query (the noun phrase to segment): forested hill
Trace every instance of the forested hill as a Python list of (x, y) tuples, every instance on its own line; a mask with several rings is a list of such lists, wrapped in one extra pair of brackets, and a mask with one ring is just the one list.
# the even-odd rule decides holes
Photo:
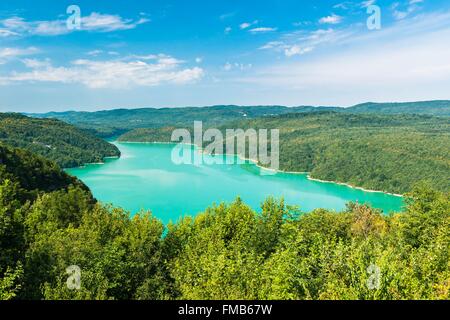
[(247, 106), (220, 105), (222, 106), (200, 107), (170, 108), (117, 109), (113, 110), (90, 112), (77, 112), (73, 111), (65, 112), (52, 112), (44, 114), (30, 114), (35, 117), (58, 119), (85, 129), (90, 130), (100, 136), (105, 137), (121, 134), (130, 130), (138, 128), (157, 128), (170, 125), (175, 126), (184, 126), (192, 124), (195, 121), (203, 121), (205, 125), (214, 126), (218, 126), (231, 121), (297, 112), (310, 112), (330, 109), (326, 107), (311, 107), (307, 106), (303, 107), (290, 108), (281, 106)]
[(246, 119), (251, 119), (291, 113), (306, 113), (328, 111), (332, 111), (348, 113), (407, 114), (425, 114), (439, 116), (450, 116), (450, 101), (428, 101), (423, 102), (399, 103), (367, 103), (347, 108), (341, 107), (322, 107), (302, 106), (296, 107), (274, 106), (245, 106), (223, 105), (204, 107), (166, 108), (119, 109), (93, 112), (53, 112), (42, 114), (30, 114), (35, 117), (46, 118), (55, 118), (91, 131), (97, 135), (104, 137), (122, 134), (132, 129), (145, 128), (158, 128), (168, 126), (184, 126), (191, 125), (194, 120), (203, 121), (206, 126), (219, 126), (227, 122)]
[(120, 152), (115, 146), (87, 132), (58, 120), (54, 119), (39, 119), (27, 117), (19, 114), (0, 114), (0, 142), (15, 147), (26, 149), (34, 153), (42, 156), (55, 162), (62, 167), (72, 167), (90, 163), (101, 162), (105, 157), (112, 156), (119, 156)]
[(369, 189), (403, 194), (410, 191), (417, 182), (426, 181), (438, 189), (448, 191), (450, 187), (450, 118), (413, 115), (390, 115), (324, 113), (320, 114), (297, 114), (253, 120), (243, 123), (250, 128), (280, 128), (280, 161), (282, 170), (311, 172), (312, 177), (324, 180), (341, 182)]
[[(21, 188), (36, 188), (16, 175), (28, 175), (44, 185), (59, 185), (65, 173), (25, 151), (0, 148), (2, 153), (0, 159), (7, 159), (0, 167), (0, 300), (18, 299), (29, 300), (153, 300), (199, 300), (313, 300), (317, 299), (332, 300), (405, 300), (450, 299), (449, 269), (450, 209), (449, 193), (437, 192), (425, 186), (415, 188), (406, 200), (407, 206), (402, 214), (387, 215), (363, 205), (351, 204), (342, 213), (321, 209), (302, 214), (282, 201), (270, 198), (263, 202), (259, 213), (254, 211), (239, 199), (230, 204), (222, 204), (210, 207), (195, 217), (185, 217), (165, 228), (161, 222), (149, 213), (142, 212), (132, 217), (120, 208), (114, 208), (94, 202), (89, 192), (71, 184), (65, 188), (40, 192), (40, 196), (23, 202)], [(81, 284), (79, 290), (71, 290), (67, 285), (67, 266), (77, 266), (81, 271)], [(376, 290), (367, 285), (371, 275), (367, 270), (375, 265), (382, 277)], [(43, 170), (42, 165), (50, 167)]]
[(44, 158), (33, 154), (26, 150), (6, 146), (0, 143), (0, 184), (8, 180), (16, 184), (22, 201), (35, 197), (39, 194), (61, 190), (66, 190), (71, 186), (78, 187), (88, 192), (88, 188), (80, 181), (74, 177), (70, 176), (60, 169), (55, 163)]
[(400, 114), (404, 113), (413, 114), (423, 114), (439, 116), (450, 116), (450, 101), (444, 100), (439, 101), (429, 101), (417, 102), (395, 103), (367, 103), (361, 104), (351, 107), (347, 109), (348, 112), (357, 113), (372, 113), (395, 114)]
[[(226, 128), (280, 128), (280, 168), (286, 171), (309, 172), (313, 178), (345, 183), (364, 188), (402, 194), (411, 190), (414, 184), (420, 181), (427, 181), (438, 189), (448, 191), (450, 187), (450, 118), (415, 115), (394, 115), (350, 114), (331, 112), (292, 114), (255, 119), (226, 124)], [(134, 130), (119, 137), (120, 141), (170, 141), (172, 127), (157, 129), (140, 129)]]

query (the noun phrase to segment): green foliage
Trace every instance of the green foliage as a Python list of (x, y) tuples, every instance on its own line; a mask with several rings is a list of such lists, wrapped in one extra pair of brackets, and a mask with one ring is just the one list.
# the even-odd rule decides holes
[(347, 109), (353, 113), (373, 113), (396, 114), (425, 114), (439, 116), (450, 116), (450, 101), (444, 100), (442, 101), (427, 101), (417, 102), (395, 103), (368, 103), (360, 104)]
[[(22, 149), (16, 149), (0, 145), (0, 296), (6, 299), (15, 297), (17, 293), (23, 289), (23, 283), (25, 274), (26, 254), (28, 244), (27, 237), (28, 230), (26, 220), (30, 218), (30, 203), (41, 197), (46, 197), (49, 192), (56, 192), (59, 196), (52, 204), (61, 208), (59, 218), (70, 219), (71, 214), (77, 214), (84, 203), (94, 204), (94, 200), (87, 187), (78, 180), (64, 173), (56, 164)], [(49, 204), (40, 211), (40, 215), (45, 217), (50, 223), (59, 216), (53, 217), (54, 212)], [(72, 206), (66, 205), (66, 198), (70, 198), (75, 188), (83, 197), (73, 198)], [(31, 230), (36, 226), (32, 225)]]
[(13, 183), (9, 180), (0, 181), (0, 300), (7, 300), (14, 298), (17, 292), (20, 288), (19, 280), (23, 273), (21, 262), (25, 246), (24, 235), (23, 219), (20, 201), (17, 199), (18, 195), (17, 191), (18, 187), (16, 183)]
[[(31, 172), (30, 161), (22, 158), (34, 156), (25, 153), (3, 169), (9, 175), (0, 182), (0, 299), (390, 299), (450, 299), (450, 194), (434, 190), (424, 185), (417, 185), (408, 196), (408, 205), (403, 213), (386, 216), (367, 206), (352, 204), (343, 212), (334, 212), (322, 209), (309, 213), (300, 213), (297, 209), (286, 206), (283, 201), (269, 198), (263, 203), (259, 214), (238, 199), (230, 204), (222, 204), (208, 209), (194, 218), (186, 217), (165, 229), (161, 222), (145, 212), (132, 216), (122, 210), (96, 203), (89, 192), (75, 183), (55, 190), (38, 189), (35, 197), (22, 198), (22, 193), (35, 186), (10, 173), (9, 165), (20, 166)], [(80, 266), (80, 289), (69, 289), (67, 268), (74, 265)]]
[(20, 284), (18, 284), (18, 280), (23, 274), (23, 270), (20, 264), (14, 269), (8, 267), (4, 273), (2, 277), (0, 277), (0, 300), (10, 300), (16, 297), (17, 293), (21, 288)]
[(347, 108), (337, 107), (321, 107), (303, 106), (295, 107), (273, 106), (244, 106), (222, 105), (203, 107), (163, 108), (121, 109), (92, 112), (52, 112), (44, 114), (33, 114), (33, 116), (44, 118), (55, 118), (75, 125), (103, 137), (117, 136), (134, 129), (161, 128), (171, 126), (181, 127), (192, 126), (193, 121), (202, 121), (207, 126), (216, 127), (229, 122), (235, 121), (295, 113), (312, 113), (324, 111), (332, 111), (346, 113), (404, 114), (420, 114), (440, 116), (450, 116), (450, 101), (425, 101), (423, 102), (401, 103), (367, 103)]
[(217, 106), (201, 108), (123, 109), (94, 112), (74, 112), (50, 113), (36, 116), (63, 120), (102, 136), (118, 136), (118, 141), (141, 142), (170, 142), (172, 132), (175, 128), (192, 127), (194, 121), (203, 121), (204, 127), (241, 128), (275, 128), (281, 130), (280, 162), (282, 171), (310, 172), (312, 177), (323, 180), (346, 183), (363, 188), (403, 194), (409, 191), (417, 181), (431, 182), (436, 189), (444, 191), (449, 188), (450, 157), (448, 145), (450, 145), (450, 101), (427, 101), (407, 103), (368, 103), (346, 108), (307, 107), (257, 106), (244, 107), (238, 106)]
[(364, 188), (402, 194), (411, 190), (418, 181), (430, 181), (434, 188), (444, 191), (449, 189), (450, 173), (450, 123), (448, 118), (437, 118), (426, 116), (393, 115), (389, 116), (363, 114), (359, 115), (332, 113), (289, 115), (267, 119), (259, 119), (243, 124), (250, 128), (280, 128), (280, 168), (286, 171), (310, 172), (312, 177), (323, 180), (341, 182)]
[(203, 121), (205, 125), (212, 126), (218, 126), (228, 122), (244, 119), (251, 119), (259, 117), (297, 112), (301, 113), (308, 112), (314, 112), (324, 110), (335, 109), (337, 108), (317, 107), (318, 108), (307, 106), (291, 108), (280, 106), (245, 106), (220, 105), (201, 108), (195, 107), (173, 108), (165, 108), (121, 109), (91, 112), (52, 112), (44, 114), (33, 114), (37, 117), (48, 118), (55, 118), (88, 130), (102, 137), (107, 137), (118, 136), (130, 130), (144, 128), (160, 128), (170, 126), (180, 127), (181, 126), (191, 126), (194, 121)]
[(123, 142), (163, 142), (172, 143), (171, 138), (172, 133), (177, 127), (172, 127), (154, 128), (141, 128), (132, 130), (121, 135), (117, 139), (118, 141)]
[[(329, 112), (319, 112), (315, 113), (291, 114), (230, 123), (220, 128), (224, 131), (228, 128), (280, 129), (280, 169), (285, 171), (310, 172), (312, 177), (323, 180), (341, 182), (368, 189), (403, 194), (411, 190), (418, 181), (427, 181), (432, 183), (434, 188), (443, 191), (448, 190), (450, 178), (450, 125), (449, 118), (439, 118), (430, 116), (408, 115), (384, 115), (352, 114)], [(120, 141), (170, 142), (173, 127), (157, 129), (136, 129), (119, 137)]]
[(10, 146), (21, 148), (25, 149), (54, 161), (62, 167), (66, 168), (78, 166), (88, 163), (102, 162), (105, 157), (118, 156), (121, 154), (115, 146), (85, 131), (83, 131), (65, 123), (54, 119), (38, 119), (30, 118), (17, 114), (0, 114), (0, 141)]
[[(263, 214), (257, 214), (238, 201), (229, 206), (221, 206), (210, 209), (193, 220), (181, 221), (181, 228), (171, 227), (166, 239), (172, 243), (177, 239), (178, 249), (170, 268), (180, 298), (191, 299), (449, 299), (449, 268), (450, 228), (449, 195), (436, 192), (433, 198), (420, 199), (420, 193), (432, 191), (418, 188), (413, 194), (415, 199), (404, 213), (393, 216), (384, 216), (379, 212), (368, 207), (354, 204), (350, 205), (347, 211), (338, 213), (320, 210), (292, 219), (277, 220), (284, 205), (275, 206), (270, 199), (262, 205), (274, 215), (273, 219), (266, 219)], [(431, 231), (431, 237), (426, 237), (416, 248), (407, 244), (410, 218), (414, 220), (416, 206), (429, 209), (436, 214), (430, 215), (426, 212), (421, 212), (423, 219), (432, 221), (432, 227), (421, 229), (420, 237)], [(373, 265), (380, 270), (379, 286), (373, 289), (367, 285), (372, 275), (368, 268)], [(267, 234), (274, 235), (273, 242), (267, 242)], [(231, 224), (234, 232), (228, 231)], [(285, 211), (281, 216), (288, 216)], [(236, 212), (240, 213), (237, 220)]]
[(71, 185), (77, 186), (83, 189), (88, 190), (86, 186), (76, 178), (70, 176), (61, 170), (55, 163), (38, 156), (34, 155), (27, 151), (22, 149), (12, 148), (5, 146), (0, 143), (0, 184), (7, 180), (13, 181), (16, 185), (18, 196), (22, 202), (28, 199), (36, 197), (40, 193), (53, 191), (66, 188)]
[[(39, 232), (34, 235), (34, 240), (27, 253), (28, 284), (29, 288), (25, 294), (33, 293), (29, 298), (64, 299), (107, 299), (162, 298), (164, 283), (158, 279), (162, 279), (160, 243), (163, 228), (161, 223), (147, 214), (138, 215), (130, 219), (126, 213), (118, 209), (110, 209), (97, 205), (90, 211), (84, 213), (78, 222), (78, 227), (71, 223), (65, 228), (43, 220), (37, 228)], [(81, 268), (81, 290), (68, 290), (66, 283), (68, 276), (65, 271), (67, 267), (75, 264)], [(144, 289), (152, 289), (155, 287), (161, 290), (148, 292)], [(32, 288), (44, 288), (41, 292), (37, 289), (34, 293)]]

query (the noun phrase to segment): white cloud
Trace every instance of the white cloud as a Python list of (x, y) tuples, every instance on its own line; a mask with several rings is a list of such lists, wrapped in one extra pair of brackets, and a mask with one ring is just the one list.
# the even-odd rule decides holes
[(22, 32), (23, 33), (28, 31), (29, 27), (27, 23), (25, 22), (23, 18), (17, 17), (13, 17), (1, 20), (0, 21), (0, 35), (2, 35), (2, 37), (11, 37), (20, 36)]
[(1, 37), (5, 38), (8, 37), (19, 36), (19, 34), (15, 32), (11, 31), (7, 29), (0, 29), (0, 39)]
[(258, 49), (271, 50), (284, 53), (288, 58), (296, 55), (302, 55), (312, 51), (319, 47), (328, 45), (339, 44), (346, 44), (346, 42), (352, 39), (356, 36), (356, 30), (352, 29), (346, 30), (336, 30), (329, 28), (331, 29), (319, 29), (312, 31), (304, 31), (302, 30), (285, 34), (281, 36), (279, 40), (269, 42)]
[(49, 59), (44, 60), (32, 59), (23, 59), (22, 61), (25, 65), (26, 67), (34, 69), (48, 67), (52, 66), (51, 65), (51, 63)]
[(284, 52), (287, 57), (291, 57), (297, 55), (302, 55), (313, 50), (313, 49), (314, 48), (310, 47), (303, 48), (298, 45), (295, 45), (285, 48)]
[(220, 21), (221, 20), (225, 20), (230, 18), (234, 16), (235, 16), (236, 13), (234, 12), (229, 12), (231, 13), (226, 13), (219, 16)]
[(254, 28), (249, 30), (250, 32), (255, 34), (258, 33), (264, 33), (273, 32), (277, 31), (277, 28), (269, 27), (257, 27), (259, 28)]
[(229, 34), (232, 30), (232, 28), (230, 27), (226, 27), (224, 31), (225, 34)]
[(195, 62), (199, 64), (203, 62), (203, 58), (199, 57), (198, 56), (195, 60)]
[[(450, 39), (450, 12), (421, 15), (417, 17), (400, 21), (375, 33), (364, 33), (353, 35), (344, 31), (329, 32), (326, 37), (333, 36), (335, 40), (342, 36), (343, 40), (337, 41), (337, 45), (325, 43), (321, 54), (304, 59), (275, 64), (246, 77), (241, 77), (235, 81), (243, 81), (260, 87), (277, 88), (288, 96), (294, 92), (305, 100), (317, 104), (342, 104), (373, 100), (378, 101), (421, 100), (441, 98), (448, 98), (448, 89), (450, 85), (450, 42), (442, 39)], [(266, 49), (278, 48), (284, 44), (280, 41), (266, 44)], [(322, 97), (316, 93), (324, 91), (328, 94)], [(292, 53), (299, 51), (293, 46)]]
[(25, 60), (23, 64), (31, 70), (23, 72), (13, 72), (6, 76), (0, 78), (0, 83), (5, 84), (17, 82), (48, 82), (71, 83), (79, 83), (91, 88), (123, 88), (135, 86), (155, 86), (163, 84), (183, 84), (195, 82), (203, 77), (204, 73), (203, 69), (197, 67), (191, 68), (181, 68), (179, 60), (166, 55), (161, 54), (159, 55), (154, 55), (151, 62), (145, 62), (141, 60), (136, 60), (126, 61), (122, 60), (96, 61), (84, 59), (72, 61), (69, 66), (54, 66), (47, 60), (42, 61), (36, 60)]
[(307, 26), (311, 24), (311, 22), (309, 21), (298, 21), (291, 24), (295, 27)]
[(300, 46), (296, 45), (289, 47), (285, 49), (285, 55), (289, 57), (301, 54), (302, 50)]
[[(0, 20), (0, 37), (8, 37), (32, 35), (49, 36), (63, 35), (75, 31), (67, 28), (66, 20), (36, 21), (26, 21), (24, 18), (15, 16), (6, 19)], [(142, 17), (136, 20), (130, 19), (125, 19), (117, 15), (103, 14), (94, 12), (89, 15), (81, 18), (81, 30), (95, 32), (108, 32), (133, 29), (142, 24), (149, 22), (150, 20)]]
[(54, 20), (56, 21), (42, 21), (35, 24), (31, 24), (30, 23), (28, 32), (31, 34), (35, 35), (48, 36), (53, 36), (66, 34), (70, 32), (70, 31), (67, 27), (64, 21)]
[(109, 32), (113, 31), (134, 29), (139, 25), (149, 22), (150, 20), (146, 18), (141, 18), (135, 22), (131, 19), (125, 19), (117, 15), (100, 14), (100, 13), (93, 12), (88, 17), (82, 17), (81, 22), (81, 30), (95, 31), (102, 32)]
[(34, 47), (20, 48), (15, 48), (7, 47), (5, 48), (0, 48), (0, 64), (3, 64), (10, 60), (16, 59), (21, 57), (26, 56), (32, 55), (37, 53), (40, 51), (38, 49)]
[(342, 2), (334, 5), (333, 8), (337, 9), (348, 10), (346, 9), (350, 8), (348, 7), (353, 5), (353, 3), (348, 1), (344, 1), (346, 2)]
[(361, 4), (361, 7), (366, 8), (370, 6), (375, 4), (376, 2), (376, 0), (365, 0), (367, 1), (363, 1)]
[(87, 55), (92, 56), (97, 56), (102, 53), (103, 53), (103, 50), (98, 50), (99, 49), (95, 50), (92, 50), (86, 53)]
[(232, 64), (228, 62), (224, 65), (223, 69), (226, 71), (230, 71), (232, 68)]
[(9, 58), (14, 58), (26, 55), (29, 55), (34, 54), (38, 52), (38, 49), (34, 47), (30, 47), (26, 48), (1, 48), (0, 51), (0, 59)]
[(304, 47), (298, 44), (288, 44), (284, 42), (280, 41), (272, 41), (259, 48), (259, 49), (264, 50), (273, 50), (277, 52), (283, 52), (286, 57), (290, 57), (298, 55), (302, 55), (312, 51), (315, 47), (309, 46)]
[(264, 50), (269, 49), (280, 49), (278, 48), (284, 49), (285, 43), (281, 41), (273, 41), (269, 42), (263, 46), (258, 49), (260, 49)]
[(258, 21), (256, 20), (252, 22), (245, 22), (239, 25), (240, 29), (243, 30), (248, 28), (254, 25), (258, 24)]
[(346, 11), (351, 14), (356, 14), (361, 13), (361, 9), (365, 9), (371, 6), (376, 4), (376, 0), (365, 0), (361, 2), (359, 1), (344, 1), (333, 6), (333, 9), (339, 10)]
[(12, 17), (0, 21), (0, 26), (11, 33), (10, 36), (38, 35), (56, 35), (65, 34), (71, 31), (67, 29), (65, 22), (61, 20), (47, 21), (39, 21), (29, 22), (24, 19), (20, 17)]
[(332, 14), (332, 15), (324, 17), (322, 17), (319, 21), (319, 23), (324, 24), (339, 24), (342, 20), (343, 19), (342, 17), (335, 14)]
[(392, 10), (392, 14), (393, 16), (396, 20), (400, 20), (404, 19), (420, 9), (420, 4), (423, 3), (423, 0), (409, 0), (409, 2), (403, 5), (399, 2), (395, 2), (391, 5), (390, 9)]
[(242, 71), (247, 70), (252, 68), (253, 66), (252, 64), (248, 64), (238, 63), (237, 62), (233, 63), (227, 62), (223, 67), (223, 68), (225, 71), (238, 70)]

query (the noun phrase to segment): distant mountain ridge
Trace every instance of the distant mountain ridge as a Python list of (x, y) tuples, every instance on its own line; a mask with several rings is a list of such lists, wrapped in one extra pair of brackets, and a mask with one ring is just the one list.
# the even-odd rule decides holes
[(181, 126), (192, 125), (193, 121), (203, 121), (205, 125), (212, 126), (219, 126), (231, 121), (246, 119), (252, 119), (260, 117), (302, 112), (311, 112), (323, 110), (333, 110), (326, 107), (315, 107), (309, 106), (292, 108), (281, 106), (244, 106), (225, 105), (221, 106), (199, 107), (169, 108), (164, 108), (118, 109), (105, 111), (87, 112), (77, 112), (73, 111), (63, 112), (52, 112), (44, 114), (30, 114), (30, 116), (42, 118), (55, 118), (91, 131), (96, 134), (103, 137), (118, 135), (134, 129), (143, 128), (158, 128), (170, 125), (175, 126)]
[(252, 119), (269, 116), (274, 116), (292, 113), (305, 113), (329, 111), (334, 112), (392, 114), (419, 114), (450, 117), (450, 100), (448, 101), (432, 101), (397, 103), (365, 103), (346, 108), (342, 107), (306, 106), (291, 107), (281, 106), (248, 106), (222, 105), (203, 107), (162, 108), (119, 109), (90, 112), (69, 111), (65, 112), (52, 112), (41, 114), (28, 114), (31, 116), (41, 118), (55, 118), (88, 130), (102, 137), (117, 136), (134, 129), (145, 128), (159, 128), (169, 126), (181, 126), (192, 125), (194, 120), (202, 121), (209, 126), (219, 126), (228, 122), (246, 119)]
[(433, 101), (412, 102), (398, 103), (376, 103), (370, 102), (356, 105), (346, 109), (349, 111), (356, 113), (373, 113), (396, 114), (406, 113), (411, 114), (425, 114), (437, 116), (450, 116), (450, 101), (446, 100), (437, 100)]

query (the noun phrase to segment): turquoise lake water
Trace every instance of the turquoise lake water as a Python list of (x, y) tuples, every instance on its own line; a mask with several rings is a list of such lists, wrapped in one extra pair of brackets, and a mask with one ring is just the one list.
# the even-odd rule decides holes
[[(111, 203), (134, 213), (142, 209), (150, 210), (165, 223), (178, 220), (182, 215), (195, 215), (214, 203), (231, 202), (239, 196), (249, 205), (258, 210), (262, 201), (269, 196), (284, 197), (286, 204), (297, 205), (303, 211), (310, 211), (316, 208), (323, 208), (341, 210), (345, 208), (345, 204), (351, 201), (370, 204), (387, 212), (401, 210), (403, 198), (376, 192), (367, 192), (342, 185), (309, 180), (306, 174), (276, 173), (275, 175), (261, 175), (261, 170), (266, 171), (249, 162), (228, 165), (222, 164), (209, 165), (203, 164), (195, 166), (187, 164), (179, 165), (172, 162), (171, 157), (174, 144), (115, 143), (123, 155), (118, 159), (106, 159), (105, 164), (93, 164), (80, 168), (68, 169), (67, 172), (81, 179), (92, 191), (95, 197), (105, 203)], [(183, 146), (186, 150), (195, 148), (192, 146)]]

